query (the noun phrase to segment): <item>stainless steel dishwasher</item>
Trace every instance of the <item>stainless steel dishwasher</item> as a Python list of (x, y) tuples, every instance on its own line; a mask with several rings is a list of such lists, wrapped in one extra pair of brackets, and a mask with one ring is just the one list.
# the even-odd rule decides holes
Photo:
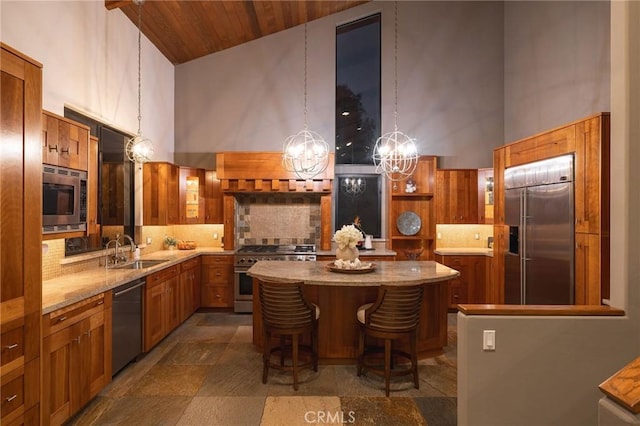
[(116, 374), (139, 355), (142, 351), (142, 311), (143, 289), (145, 283), (144, 279), (140, 279), (128, 283), (113, 289), (112, 319), (112, 375)]

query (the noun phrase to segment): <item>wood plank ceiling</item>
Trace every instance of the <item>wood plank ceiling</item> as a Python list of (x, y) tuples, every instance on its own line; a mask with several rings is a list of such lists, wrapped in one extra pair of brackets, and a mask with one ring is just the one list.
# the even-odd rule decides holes
[[(164, 0), (158, 1), (146, 0), (141, 7), (142, 33), (174, 64), (179, 64), (271, 34), (368, 2), (370, 0), (319, 0), (297, 1), (239, 0), (235, 1), (223, 0), (194, 1), (190, 0)], [(105, 0), (105, 7), (110, 10), (118, 8), (138, 27), (138, 7), (132, 0)]]

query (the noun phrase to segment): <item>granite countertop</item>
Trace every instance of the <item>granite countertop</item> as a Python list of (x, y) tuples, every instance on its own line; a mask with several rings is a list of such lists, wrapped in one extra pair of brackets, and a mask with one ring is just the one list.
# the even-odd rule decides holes
[(168, 261), (145, 269), (121, 269), (100, 267), (47, 280), (42, 282), (42, 297), (43, 315), (90, 297), (110, 290), (124, 284), (195, 257), (202, 255), (233, 255), (235, 250), (225, 250), (221, 248), (204, 247), (193, 250), (168, 250), (158, 251), (141, 257), (141, 260), (152, 260), (163, 259)]
[(459, 248), (441, 248), (434, 250), (434, 254), (445, 255), (482, 255), (486, 256), (493, 257), (493, 249), (489, 248), (467, 248), (461, 247)]
[(293, 282), (302, 281), (306, 284), (313, 285), (342, 286), (378, 286), (383, 284), (396, 285), (408, 285), (448, 280), (459, 275), (458, 271), (433, 261), (407, 261), (381, 262), (377, 263), (374, 271), (365, 273), (343, 273), (330, 271), (326, 267), (333, 262), (324, 261), (312, 262), (282, 261), (259, 261), (248, 270), (247, 274), (253, 277), (266, 280), (277, 280), (283, 282)]

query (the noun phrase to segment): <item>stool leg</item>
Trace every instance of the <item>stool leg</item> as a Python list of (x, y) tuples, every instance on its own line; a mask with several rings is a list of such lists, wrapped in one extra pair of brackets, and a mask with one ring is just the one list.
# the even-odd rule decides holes
[(271, 335), (265, 330), (263, 333), (263, 376), (262, 380), (263, 384), (266, 384), (268, 375), (269, 364), (270, 358), (270, 343)]
[(391, 349), (391, 339), (385, 339), (384, 358), (384, 365), (385, 387), (385, 392), (387, 397), (389, 397), (390, 387), (390, 379)]
[(312, 332), (312, 337), (311, 335), (312, 343), (312, 355), (314, 373), (318, 371), (318, 341), (317, 322)]
[(284, 367), (285, 357), (284, 353), (285, 349), (285, 344), (286, 344), (285, 340), (285, 336), (281, 335), (280, 338), (280, 349), (281, 347), (280, 356), (280, 365)]
[(417, 363), (417, 334), (414, 329), (411, 336), (411, 359), (414, 381), (414, 385), (416, 389), (419, 389), (419, 383)]
[(298, 337), (297, 333), (292, 336), (292, 354), (293, 372), (294, 386), (294, 390), (298, 390)]
[(359, 333), (358, 355), (357, 362), (357, 376), (361, 376), (363, 366), (364, 358), (364, 342), (365, 338), (363, 329), (360, 326)]

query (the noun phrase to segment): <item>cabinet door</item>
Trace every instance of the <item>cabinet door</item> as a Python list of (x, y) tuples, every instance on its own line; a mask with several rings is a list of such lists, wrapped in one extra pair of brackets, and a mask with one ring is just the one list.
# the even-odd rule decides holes
[(220, 182), (215, 171), (207, 170), (205, 173), (205, 223), (210, 224), (218, 224), (223, 223), (223, 195)]
[(581, 305), (585, 304), (594, 305), (599, 305), (602, 303), (601, 298), (601, 263), (600, 259), (601, 247), (601, 239), (599, 234), (591, 234), (575, 233), (575, 305)]
[(602, 228), (608, 229), (609, 223), (609, 179), (608, 138), (603, 137), (602, 126), (608, 127), (608, 117), (599, 116), (576, 124), (575, 202), (575, 231), (585, 233), (600, 233)]
[(143, 214), (144, 225), (158, 225), (179, 224), (179, 168), (173, 164), (157, 162), (144, 163), (143, 170), (143, 201), (144, 205)]
[(436, 175), (436, 222), (456, 224), (463, 223), (478, 223), (478, 177), (477, 170), (473, 169), (455, 169), (453, 170), (437, 170)]
[(188, 270), (183, 270), (180, 275), (179, 284), (179, 318), (180, 322), (185, 321), (194, 311), (194, 297), (193, 286), (194, 272), (193, 268)]
[(144, 348), (145, 352), (150, 350), (165, 336), (165, 330), (163, 318), (165, 299), (165, 287), (164, 282), (159, 282), (151, 284), (148, 279), (145, 291), (144, 320)]
[(80, 378), (79, 369), (81, 356), (81, 348), (80, 343), (83, 323), (79, 322), (46, 337), (43, 342), (43, 421), (47, 424), (61, 424), (70, 417), (79, 404), (78, 393), (80, 386)]
[(49, 112), (43, 112), (43, 143), (42, 158), (44, 163), (87, 171), (88, 162), (89, 129), (85, 126), (79, 123), (75, 123), (68, 119)]
[(110, 327), (104, 311), (89, 317), (86, 321), (86, 326), (87, 330), (83, 332), (83, 344), (86, 348), (84, 361), (86, 364), (86, 379), (88, 392), (83, 405), (98, 394), (111, 380), (111, 340), (109, 332)]
[(164, 311), (165, 316), (164, 317), (165, 327), (164, 335), (168, 334), (180, 324), (180, 308), (179, 285), (179, 276), (176, 275), (168, 279), (164, 284), (165, 288)]
[(467, 303), (475, 303), (479, 304), (488, 303), (487, 298), (486, 278), (485, 267), (486, 263), (485, 256), (467, 256), (468, 275), (467, 282), (468, 286)]
[(205, 199), (204, 195), (205, 185), (205, 170), (199, 169), (181, 167), (179, 172), (180, 220), (180, 224), (198, 224), (205, 223)]

